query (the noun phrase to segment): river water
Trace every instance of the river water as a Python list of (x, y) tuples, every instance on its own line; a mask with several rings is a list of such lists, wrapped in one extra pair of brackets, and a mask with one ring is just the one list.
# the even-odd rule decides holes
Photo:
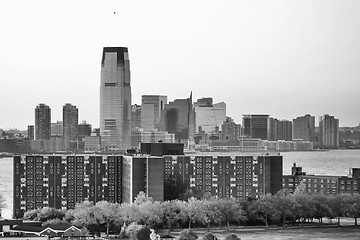
[[(303, 167), (303, 171), (307, 172), (307, 174), (324, 175), (334, 175), (339, 176), (348, 174), (350, 168), (360, 168), (360, 150), (331, 150), (329, 151), (319, 151), (297, 152), (283, 152), (279, 154), (283, 156), (283, 174), (287, 175), (291, 173), (291, 168), (294, 162), (299, 166)], [(12, 215), (13, 172), (13, 167), (12, 158), (4, 158), (0, 160), (0, 192), (4, 197), (6, 201), (6, 208), (2, 210), (2, 217), (9, 219)], [(243, 155), (239, 153), (221, 153), (221, 155)], [(202, 155), (201, 153), (197, 155)]]

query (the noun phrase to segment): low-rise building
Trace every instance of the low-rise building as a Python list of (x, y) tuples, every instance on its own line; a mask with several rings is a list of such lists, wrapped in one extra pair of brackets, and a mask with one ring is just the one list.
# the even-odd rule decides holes
[(354, 194), (359, 193), (360, 189), (360, 168), (355, 168), (351, 169), (351, 173), (346, 176), (324, 175), (309, 175), (302, 171), (302, 167), (297, 167), (294, 162), (291, 175), (284, 175), (282, 180), (283, 188), (288, 190), (292, 194), (301, 183), (305, 192), (310, 193), (336, 194)]

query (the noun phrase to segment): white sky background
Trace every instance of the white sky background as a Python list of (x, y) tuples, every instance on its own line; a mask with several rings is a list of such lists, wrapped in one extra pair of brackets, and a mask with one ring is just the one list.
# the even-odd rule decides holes
[(228, 114), (240, 124), (242, 114), (264, 113), (280, 119), (292, 119), (308, 113), (318, 117), (327, 113), (340, 119), (340, 126), (357, 126), (360, 121), (360, 1), (334, 0), (269, 1), (241, 0), (213, 1), (119, 1), (7, 1), (0, 3), (0, 128), (16, 128), (25, 129), (28, 124), (34, 124), (34, 109), (40, 102), (49, 105), (52, 111), (52, 122), (62, 119), (62, 105), (70, 102), (79, 108), (79, 121), (86, 120), (95, 127), (99, 127), (99, 91), (102, 48), (106, 46), (120, 46), (129, 48), (131, 73), (132, 103), (141, 104), (141, 95), (150, 94), (168, 95), (168, 102), (178, 98), (187, 98), (193, 90), (193, 100), (203, 97), (213, 97), (214, 102), (226, 101)]

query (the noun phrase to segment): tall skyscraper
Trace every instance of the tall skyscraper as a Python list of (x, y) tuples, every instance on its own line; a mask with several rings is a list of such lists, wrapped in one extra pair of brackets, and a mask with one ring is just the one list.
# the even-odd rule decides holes
[(42, 139), (46, 140), (50, 139), (51, 133), (51, 111), (50, 107), (44, 104), (40, 104), (36, 107), (35, 112), (35, 138), (36, 140), (40, 140)]
[(296, 119), (293, 119), (293, 139), (301, 139), (305, 141), (315, 142), (315, 117), (308, 114), (304, 115), (306, 116), (297, 117)]
[(131, 97), (130, 74), (130, 67), (129, 62), (128, 49), (124, 47), (104, 47), (101, 64), (101, 74), (100, 97), (100, 131), (102, 148), (106, 150), (114, 150), (116, 151), (129, 149), (131, 145)]
[(165, 109), (165, 105), (167, 104), (167, 96), (155, 95), (143, 95), (142, 97), (141, 114), (141, 128), (148, 129), (159, 129), (159, 125), (161, 120), (161, 111)]
[(77, 107), (69, 103), (68, 103), (63, 106), (63, 138), (66, 140), (76, 140), (78, 136), (78, 111)]
[(320, 143), (323, 147), (328, 148), (338, 148), (339, 146), (339, 120), (334, 118), (334, 116), (331, 116), (327, 114), (325, 115), (320, 117), (319, 125), (320, 139)]

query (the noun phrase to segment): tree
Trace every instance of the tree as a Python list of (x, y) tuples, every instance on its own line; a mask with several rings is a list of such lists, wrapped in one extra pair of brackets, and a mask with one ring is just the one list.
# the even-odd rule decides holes
[(210, 224), (214, 222), (215, 223), (221, 223), (221, 210), (220, 203), (218, 199), (214, 197), (210, 198), (201, 200), (201, 206), (200, 204), (201, 209), (201, 213), (199, 217), (202, 222), (207, 226), (207, 230), (209, 233), (210, 229)]
[(51, 219), (49, 220), (48, 220), (44, 222), (43, 222), (42, 226), (55, 225), (69, 225), (69, 222), (64, 219), (63, 220), (59, 219)]
[(131, 204), (127, 203), (123, 203), (120, 205), (119, 212), (116, 222), (118, 222), (121, 226), (123, 223), (128, 224), (129, 224), (135, 221), (137, 222), (141, 221), (139, 220), (140, 218), (139, 205)]
[(350, 197), (344, 194), (338, 194), (333, 196), (328, 196), (329, 205), (332, 210), (331, 212), (335, 215), (334, 216), (338, 219), (337, 223), (340, 227), (340, 218), (346, 216), (347, 211), (348, 213), (348, 208), (347, 199)]
[(300, 220), (301, 222), (301, 227), (303, 227), (303, 224), (306, 219), (308, 219), (313, 218), (313, 214), (314, 210), (312, 205), (310, 201), (310, 195), (305, 193), (299, 192), (295, 193), (293, 195), (294, 200), (297, 202), (295, 213), (296, 218)]
[(158, 201), (152, 202), (154, 201), (146, 201), (139, 205), (139, 222), (152, 228), (156, 229), (156, 228), (162, 221), (163, 211), (162, 213), (161, 203)]
[(96, 220), (94, 214), (94, 205), (92, 202), (86, 201), (85, 202), (79, 203), (75, 205), (75, 209), (73, 211), (73, 219), (72, 223), (76, 226), (80, 228), (84, 227), (90, 231), (91, 232), (100, 232), (100, 225)]
[(34, 220), (38, 220), (38, 214), (40, 211), (40, 209), (33, 209), (35, 210), (30, 210), (25, 212), (23, 218), (23, 219)]
[(142, 191), (141, 190), (135, 198), (134, 204), (137, 205), (139, 205), (145, 202), (153, 202), (153, 199), (152, 198), (147, 196), (145, 192)]
[(274, 199), (274, 216), (278, 218), (282, 223), (282, 226), (285, 227), (286, 225), (286, 219), (289, 218), (295, 219), (295, 211), (297, 207), (297, 203), (294, 199), (292, 195), (285, 191), (280, 190), (275, 196)]
[(0, 217), (1, 219), (2, 211), (5, 207), (6, 208), (5, 198), (4, 198), (2, 194), (0, 194)]
[(63, 219), (64, 215), (65, 217), (65, 212), (61, 210), (53, 208), (47, 207), (43, 207), (38, 214), (38, 217), (37, 217), (39, 221), (44, 222), (53, 219)]
[(236, 199), (232, 197), (227, 197), (229, 198), (222, 198), (218, 200), (219, 211), (220, 215), (222, 221), (226, 223), (228, 232), (230, 229), (230, 223), (231, 221), (235, 221), (244, 220), (245, 218), (244, 212), (241, 207), (241, 206), (237, 201)]
[(306, 181), (303, 179), (296, 187), (295, 191), (294, 189), (294, 194), (305, 194), (307, 193), (306, 188)]
[(188, 201), (183, 201), (179, 202), (180, 214), (181, 218), (185, 221), (188, 221), (189, 226), (188, 224), (189, 229), (191, 228), (191, 224), (196, 222), (201, 212), (200, 207), (201, 202), (195, 198), (191, 197), (193, 198), (189, 198)]
[(161, 207), (163, 215), (163, 222), (167, 224), (168, 228), (168, 232), (170, 235), (171, 229), (171, 227), (174, 222), (180, 219), (179, 215), (180, 213), (180, 209), (179, 204), (180, 200), (173, 200), (171, 201), (166, 201), (161, 203)]
[(118, 204), (114, 203), (110, 203), (105, 201), (99, 201), (101, 202), (97, 202), (93, 209), (93, 212), (94, 218), (99, 224), (107, 226), (106, 227), (106, 234), (109, 235), (110, 226), (114, 223), (115, 220), (118, 213)]
[(314, 211), (313, 212), (313, 216), (311, 217), (318, 219), (320, 224), (321, 222), (322, 224), (322, 218), (325, 217), (332, 215), (331, 210), (327, 196), (326, 196), (322, 193), (318, 194), (314, 194), (310, 195), (310, 202), (313, 207)]
[(269, 229), (268, 222), (275, 210), (274, 209), (274, 201), (273, 196), (269, 193), (264, 196), (262, 196), (258, 199), (252, 202), (249, 208), (249, 210), (250, 214), (263, 218), (265, 222), (266, 229)]
[(65, 216), (65, 212), (62, 210), (57, 209), (48, 207), (42, 207), (44, 208), (31, 210), (24, 213), (24, 217), (22, 218), (26, 219), (38, 221), (45, 222), (49, 220), (56, 219), (62, 220)]
[(355, 194), (350, 196), (347, 202), (348, 206), (348, 210), (349, 216), (353, 217), (355, 221), (355, 225), (357, 226), (357, 218), (359, 218), (360, 216), (360, 196), (359, 194)]

